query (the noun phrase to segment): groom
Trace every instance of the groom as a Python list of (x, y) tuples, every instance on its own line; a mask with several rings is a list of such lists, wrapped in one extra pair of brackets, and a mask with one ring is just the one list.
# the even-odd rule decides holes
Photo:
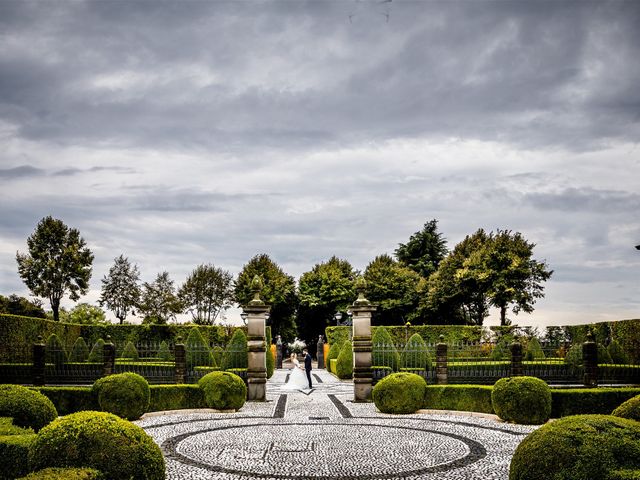
[(312, 359), (310, 355), (309, 354), (307, 349), (303, 349), (303, 354), (305, 355), (304, 360), (306, 374), (308, 381), (309, 389), (312, 389), (312, 381), (311, 377), (312, 363)]

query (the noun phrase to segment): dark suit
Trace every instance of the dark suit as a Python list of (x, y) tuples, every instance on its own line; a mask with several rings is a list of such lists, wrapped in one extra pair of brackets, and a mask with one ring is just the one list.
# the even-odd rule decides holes
[(305, 367), (305, 371), (307, 376), (309, 387), (311, 390), (312, 386), (311, 372), (312, 368), (312, 359), (309, 353), (307, 353), (304, 360)]

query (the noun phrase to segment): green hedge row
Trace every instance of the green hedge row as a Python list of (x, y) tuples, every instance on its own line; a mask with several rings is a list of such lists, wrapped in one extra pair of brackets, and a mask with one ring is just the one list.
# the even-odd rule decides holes
[[(434, 344), (440, 341), (440, 335), (444, 335), (446, 343), (467, 342), (480, 342), (482, 335), (482, 327), (476, 326), (444, 325), (418, 325), (414, 326), (384, 326), (391, 338), (393, 344), (404, 344), (412, 335), (416, 334), (420, 335), (427, 344)], [(353, 327), (345, 326), (332, 326), (325, 329), (326, 338), (329, 344), (340, 343), (350, 339), (350, 333)], [(372, 327), (372, 336), (375, 335), (377, 327)]]
[(476, 385), (428, 385), (425, 396), (424, 408), (428, 409), (445, 410), (466, 411), (494, 414), (491, 398), (492, 386)]

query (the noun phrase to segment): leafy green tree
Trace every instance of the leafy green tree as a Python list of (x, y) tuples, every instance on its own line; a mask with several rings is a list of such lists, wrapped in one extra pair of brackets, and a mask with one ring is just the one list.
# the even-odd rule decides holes
[(121, 254), (120, 256), (114, 259), (114, 264), (110, 269), (108, 275), (104, 276), (102, 280), (102, 291), (99, 303), (102, 307), (106, 306), (111, 311), (112, 311), (122, 325), (130, 311), (135, 316), (134, 308), (139, 304), (141, 292), (139, 284), (140, 278), (139, 270), (137, 266), (131, 264), (127, 257)]
[(77, 324), (88, 324), (92, 325), (109, 323), (106, 318), (105, 313), (102, 309), (96, 306), (84, 302), (76, 305), (68, 314), (66, 321)]
[(27, 240), (29, 253), (23, 254), (17, 252), (16, 257), (19, 275), (34, 296), (48, 298), (55, 321), (59, 320), (59, 311), (61, 299), (68, 293), (71, 300), (76, 301), (88, 291), (94, 257), (77, 229), (70, 229), (61, 221), (49, 216), (42, 219), (38, 224), (33, 234)]
[(234, 292), (235, 300), (239, 305), (247, 305), (253, 298), (251, 287), (252, 280), (257, 275), (262, 279), (263, 288), (260, 294), (262, 300), (270, 306), (269, 322), (274, 336), (280, 335), (284, 341), (293, 340), (296, 334), (295, 314), (298, 303), (294, 278), (286, 273), (266, 254), (260, 254), (253, 257), (243, 268), (236, 279)]
[(168, 272), (165, 271), (157, 275), (156, 279), (151, 283), (144, 282), (143, 287), (142, 296), (139, 310), (143, 313), (144, 317), (143, 323), (167, 324), (168, 320), (175, 319), (176, 315), (182, 312), (182, 307), (175, 292), (174, 282), (170, 278)]
[(231, 306), (234, 296), (232, 285), (233, 278), (230, 272), (217, 267), (211, 264), (203, 264), (196, 267), (187, 278), (185, 282), (178, 291), (178, 297), (186, 311), (191, 313), (194, 323), (201, 325), (212, 325), (220, 313)]
[(327, 262), (316, 264), (311, 271), (303, 273), (299, 280), (298, 295), (300, 302), (298, 313), (298, 335), (305, 340), (308, 345), (312, 345), (320, 334), (324, 334), (325, 328), (331, 324), (336, 312), (342, 312), (344, 316), (348, 307), (356, 298), (354, 283), (357, 273), (348, 261), (333, 256)]
[(528, 313), (533, 312), (536, 299), (544, 297), (544, 287), (543, 283), (551, 277), (553, 271), (548, 269), (547, 263), (532, 259), (534, 244), (526, 241), (520, 233), (513, 233), (507, 230), (498, 230), (496, 234), (491, 234), (489, 239), (482, 248), (474, 252), (466, 261), (463, 269), (459, 274), (461, 280), (475, 282), (480, 290), (485, 291), (490, 304), (500, 309), (501, 325), (507, 325), (507, 309), (511, 304), (513, 313), (517, 314), (521, 311)]
[(46, 314), (42, 306), (42, 302), (38, 299), (31, 301), (26, 298), (13, 294), (8, 297), (0, 295), (0, 313), (40, 318), (46, 318)]
[(366, 297), (373, 303), (379, 306), (372, 319), (373, 325), (403, 325), (416, 308), (418, 303), (418, 292), (417, 288), (420, 281), (420, 276), (412, 270), (402, 265), (390, 256), (385, 254), (376, 257), (367, 267), (363, 275), (367, 285)]
[(427, 278), (436, 271), (440, 263), (447, 254), (446, 240), (442, 237), (442, 233), (437, 231), (437, 220), (433, 219), (425, 224), (422, 230), (414, 233), (406, 244), (401, 243), (395, 251), (395, 254), (399, 261), (416, 272), (423, 277)]

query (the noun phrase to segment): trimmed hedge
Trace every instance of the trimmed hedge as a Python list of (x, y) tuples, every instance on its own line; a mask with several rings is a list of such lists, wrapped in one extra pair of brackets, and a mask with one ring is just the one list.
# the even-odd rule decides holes
[(214, 359), (208, 344), (204, 338), (198, 327), (193, 327), (190, 332), (185, 342), (186, 360), (187, 365), (192, 366), (217, 366), (214, 361)]
[(609, 414), (617, 407), (627, 400), (635, 396), (640, 394), (640, 388), (604, 388), (603, 387), (590, 389), (552, 389), (552, 410), (551, 414), (553, 418), (558, 418), (572, 415), (585, 414)]
[[(445, 343), (456, 343), (479, 342), (482, 337), (482, 327), (478, 326), (446, 325), (410, 325), (409, 327), (403, 326), (385, 326), (392, 339), (394, 344), (403, 344), (407, 341), (407, 336), (418, 334), (427, 344), (434, 345), (439, 342), (440, 335), (444, 335), (445, 339)], [(341, 343), (349, 339), (352, 327), (346, 326), (332, 326), (325, 329), (327, 341), (330, 344), (337, 342)], [(378, 327), (372, 327), (372, 336), (374, 335)]]
[(14, 425), (33, 428), (36, 432), (55, 419), (58, 414), (52, 402), (45, 396), (28, 388), (16, 385), (0, 385), (0, 417), (12, 417)]
[(123, 350), (118, 357), (122, 359), (130, 359), (135, 361), (139, 361), (139, 355), (138, 351), (132, 341), (128, 341), (125, 346)]
[(395, 373), (385, 377), (377, 383), (373, 389), (372, 394), (373, 400), (377, 408), (383, 413), (402, 414), (407, 414), (414, 413), (423, 406), (426, 388), (426, 381), (418, 375), (410, 373)]
[(48, 468), (30, 474), (17, 480), (100, 480), (104, 479), (102, 473), (95, 469), (85, 468)]
[(509, 480), (535, 480), (544, 479), (583, 480), (597, 479), (610, 480), (612, 472), (640, 469), (640, 423), (612, 416), (598, 415), (581, 415), (568, 417), (546, 424), (526, 437), (517, 448), (511, 462)]
[(640, 421), (640, 395), (632, 398), (623, 403), (612, 412), (612, 415), (633, 420)]
[(50, 467), (87, 467), (94, 468), (104, 473), (105, 477), (113, 479), (135, 478), (141, 480), (164, 480), (165, 476), (164, 458), (159, 447), (143, 429), (110, 413), (88, 411), (76, 413), (57, 419), (39, 432), (29, 450), (29, 463), (35, 470)]
[(53, 404), (60, 415), (66, 415), (80, 411), (89, 410), (98, 410), (99, 406), (97, 398), (94, 394), (91, 387), (62, 386), (58, 387), (31, 387), (31, 389), (36, 391), (47, 397)]
[(372, 361), (373, 365), (390, 367), (394, 371), (398, 371), (400, 364), (400, 356), (393, 342), (389, 333), (386, 328), (381, 326), (376, 329), (372, 337)]
[(126, 373), (116, 374), (101, 378), (94, 383), (92, 389), (97, 398), (101, 410), (117, 415), (122, 418), (129, 420), (135, 420), (141, 417), (147, 410), (149, 406), (150, 394), (148, 382), (142, 376), (127, 371)]
[(328, 366), (329, 366), (329, 372), (336, 374), (337, 366), (337, 358), (332, 358), (334, 359), (330, 359)]
[(337, 360), (338, 357), (340, 353), (341, 349), (343, 343), (338, 343), (331, 344), (328, 353), (326, 360), (326, 364), (327, 370), (332, 371), (331, 368), (331, 360)]
[(247, 395), (247, 388), (242, 378), (232, 373), (226, 372), (212, 372), (206, 375), (199, 380), (198, 384), (204, 393), (204, 399), (207, 406), (214, 409), (223, 410), (233, 409), (238, 410), (244, 405)]
[(168, 362), (173, 361), (173, 355), (172, 355), (169, 347), (166, 341), (163, 340), (160, 344), (159, 347), (157, 354), (158, 358), (162, 361)]
[(203, 390), (197, 385), (185, 384), (179, 385), (154, 385), (150, 386), (150, 402), (148, 412), (171, 410), (190, 409), (207, 408), (205, 401)]
[(431, 366), (431, 359), (425, 342), (419, 334), (413, 334), (408, 340), (400, 356), (401, 360), (400, 364), (401, 368), (408, 369), (428, 370)]
[[(583, 343), (576, 343), (569, 349), (565, 358), (565, 362), (575, 367), (581, 366), (583, 363)], [(612, 360), (610, 355), (606, 348), (602, 344), (598, 343), (597, 346), (597, 358), (598, 364), (611, 364)]]
[(105, 342), (102, 338), (98, 338), (93, 345), (88, 358), (88, 362), (102, 363), (103, 361), (104, 346)]
[(552, 407), (552, 399), (550, 387), (543, 381), (534, 377), (511, 377), (501, 379), (496, 382), (491, 393), (493, 409), (501, 419), (521, 424), (543, 424), (550, 418)]
[(69, 362), (85, 362), (88, 360), (90, 351), (85, 341), (82, 337), (78, 337), (78, 338), (75, 342), (69, 355)]
[(29, 471), (28, 455), (30, 447), (37, 434), (31, 433), (30, 434), (12, 435), (6, 435), (0, 436), (0, 479), (12, 479), (26, 475)]
[(428, 385), (425, 394), (423, 408), (428, 409), (449, 410), (486, 413), (491, 414), (495, 413), (493, 407), (491, 398), (492, 386), (476, 385)]
[(64, 364), (67, 360), (67, 354), (65, 350), (64, 346), (59, 338), (56, 334), (51, 334), (46, 341), (45, 350), (45, 359), (46, 363), (54, 364), (56, 366)]
[(541, 360), (546, 358), (543, 350), (541, 345), (539, 341), (536, 337), (532, 337), (527, 343), (525, 354), (523, 360), (528, 361)]
[(266, 364), (267, 378), (272, 378), (275, 368), (275, 359), (273, 351), (271, 347), (272, 343), (271, 329), (268, 325), (265, 330), (266, 344)]
[(337, 359), (336, 364), (336, 375), (341, 379), (351, 379), (353, 376), (353, 349), (352, 345), (350, 341), (346, 341), (341, 348), (340, 353)]

